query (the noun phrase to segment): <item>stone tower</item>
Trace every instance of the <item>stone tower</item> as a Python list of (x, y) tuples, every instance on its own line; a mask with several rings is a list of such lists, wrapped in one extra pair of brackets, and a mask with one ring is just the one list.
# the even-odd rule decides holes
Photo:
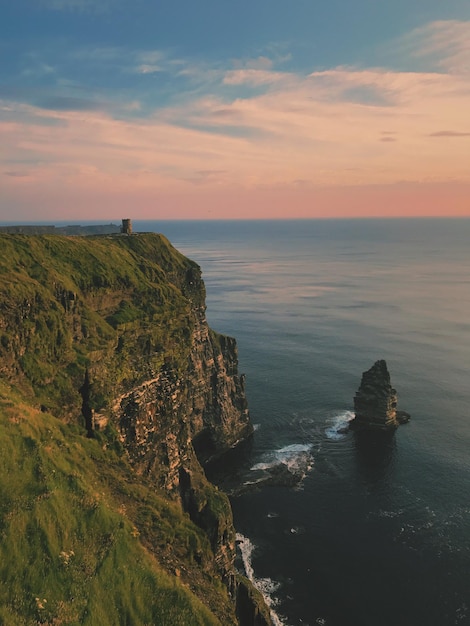
[(121, 233), (129, 235), (132, 234), (132, 226), (131, 219), (122, 219)]

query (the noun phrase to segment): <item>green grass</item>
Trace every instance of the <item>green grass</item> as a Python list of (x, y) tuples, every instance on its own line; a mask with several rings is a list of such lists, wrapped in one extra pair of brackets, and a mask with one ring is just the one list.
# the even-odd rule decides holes
[(203, 307), (205, 294), (198, 266), (176, 251), (163, 236), (151, 234), (128, 237), (82, 237), (0, 235), (0, 521), (0, 622), (2, 626), (79, 624), (102, 626), (140, 625), (183, 626), (235, 625), (234, 607), (214, 557), (214, 543), (222, 534), (234, 539), (228, 498), (206, 482), (202, 472), (193, 474), (196, 518), (208, 531), (203, 531), (164, 493), (132, 471), (119, 438), (112, 425), (88, 440), (81, 419), (81, 388), (87, 369), (90, 377), (90, 406), (101, 413), (110, 411), (111, 401), (170, 364), (176, 374), (187, 369), (191, 335), (198, 307)]
[[(166, 360), (171, 360), (175, 371), (185, 368), (189, 352), (188, 340), (194, 321), (192, 311), (195, 305), (204, 303), (204, 292), (197, 265), (176, 251), (164, 237), (155, 233), (131, 237), (81, 237), (0, 235), (1, 256), (0, 263), (0, 374), (20, 385), (56, 415), (79, 416), (81, 408), (81, 399), (78, 393), (88, 367), (97, 394), (96, 402), (112, 393), (117, 395), (135, 386), (147, 375), (158, 370)], [(96, 409), (107, 409), (105, 403)]]
[(107, 447), (104, 436), (95, 440), (85, 439), (79, 430), (28, 406), (19, 396), (2, 384), (0, 388), (0, 623), (13, 626), (24, 624), (86, 624), (100, 626), (159, 624), (168, 626), (215, 625), (220, 621), (197, 597), (214, 606), (230, 617), (230, 605), (226, 591), (213, 573), (213, 558), (207, 536), (188, 519), (178, 508), (134, 476), (123, 458)]

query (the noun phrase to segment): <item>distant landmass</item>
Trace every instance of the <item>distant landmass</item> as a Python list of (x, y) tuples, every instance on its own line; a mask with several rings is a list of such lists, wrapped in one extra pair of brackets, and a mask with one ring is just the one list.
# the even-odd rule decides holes
[(111, 223), (102, 225), (67, 225), (63, 226), (47, 225), (10, 225), (0, 226), (0, 233), (7, 234), (14, 234), (37, 235), (49, 234), (82, 236), (95, 235), (117, 234), (121, 232), (121, 227), (115, 224)]

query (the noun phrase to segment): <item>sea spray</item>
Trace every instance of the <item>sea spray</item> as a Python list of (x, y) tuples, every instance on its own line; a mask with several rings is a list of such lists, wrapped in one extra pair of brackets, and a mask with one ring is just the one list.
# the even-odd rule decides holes
[(344, 438), (348, 431), (350, 422), (354, 419), (355, 415), (354, 412), (348, 410), (343, 412), (332, 417), (328, 418), (327, 423), (328, 424), (324, 431), (327, 438), (331, 440), (339, 440)]
[(274, 626), (287, 626), (287, 623), (275, 612), (274, 607), (277, 603), (274, 593), (279, 589), (280, 584), (269, 578), (259, 578), (255, 576), (252, 560), (252, 555), (254, 551), (255, 547), (251, 540), (240, 533), (237, 533), (236, 539), (246, 577), (247, 577), (262, 595), (270, 611), (271, 618)]
[(270, 483), (278, 485), (289, 486), (299, 488), (307, 475), (313, 467), (314, 463), (314, 458), (311, 453), (312, 445), (308, 444), (292, 444), (282, 448), (264, 453), (260, 461), (250, 468), (250, 472), (253, 477), (246, 484)]
[(303, 444), (292, 444), (265, 454), (263, 460), (252, 467), (251, 470), (264, 469), (269, 469), (282, 463), (294, 471), (301, 467), (305, 467), (305, 459), (310, 458), (309, 454), (312, 446)]

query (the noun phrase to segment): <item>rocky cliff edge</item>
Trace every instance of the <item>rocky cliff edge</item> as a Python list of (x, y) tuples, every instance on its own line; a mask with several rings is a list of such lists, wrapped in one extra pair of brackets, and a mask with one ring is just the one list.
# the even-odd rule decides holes
[[(159, 547), (161, 541), (136, 512), (139, 508), (130, 496), (124, 516), (131, 517), (144, 549), (171, 575), (203, 601), (215, 619), (224, 624), (270, 625), (269, 612), (234, 570), (235, 535), (228, 498), (206, 480), (202, 465), (243, 441), (252, 433), (242, 376), (238, 373), (236, 340), (211, 331), (205, 318), (205, 291), (199, 266), (176, 251), (161, 234), (139, 234), (131, 236), (78, 237), (1, 235), (0, 284), (0, 379), (37, 413), (71, 426), (80, 423), (91, 447), (99, 446), (101, 455), (110, 453), (109, 468), (118, 462), (132, 471), (132, 480), (176, 506), (207, 537), (208, 549)], [(114, 471), (113, 482), (120, 483)]]

